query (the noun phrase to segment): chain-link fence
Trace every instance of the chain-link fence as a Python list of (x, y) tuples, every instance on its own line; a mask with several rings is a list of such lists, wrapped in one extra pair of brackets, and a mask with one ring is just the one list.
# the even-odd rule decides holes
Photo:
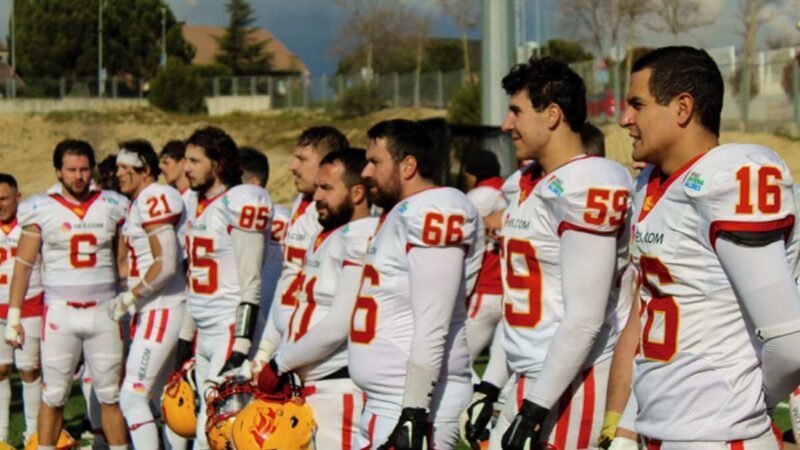
[[(800, 49), (790, 48), (758, 53), (750, 66), (745, 67), (731, 48), (709, 50), (718, 63), (725, 82), (725, 93), (722, 120), (726, 127), (758, 126), (792, 122), (800, 124)], [(361, 75), (344, 75), (307, 77), (300, 75), (243, 77), (215, 77), (202, 79), (202, 93), (206, 97), (268, 95), (273, 109), (328, 107), (351, 91), (356, 92), (367, 83), (367, 78)], [(466, 73), (462, 70), (449, 72), (403, 73), (374, 74), (369, 80), (371, 100), (382, 107), (412, 107), (447, 108), (454, 95), (467, 81)], [(98, 97), (113, 98), (145, 98), (149, 88), (147, 81), (131, 78), (112, 78), (99, 85), (96, 78), (47, 78), (25, 77), (24, 79), (8, 80), (0, 91), (5, 97), (50, 99)], [(623, 64), (609, 64), (600, 60), (572, 64), (573, 69), (584, 78), (587, 88), (589, 118), (596, 122), (617, 120), (624, 107), (624, 90), (629, 80)], [(750, 78), (750, 89), (744, 89), (746, 78)], [(498, 86), (498, 95), (502, 95)]]

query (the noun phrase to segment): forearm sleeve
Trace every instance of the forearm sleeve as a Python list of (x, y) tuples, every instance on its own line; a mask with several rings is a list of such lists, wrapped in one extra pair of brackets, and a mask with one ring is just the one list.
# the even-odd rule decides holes
[(800, 382), (800, 329), (800, 296), (787, 263), (785, 245), (782, 239), (760, 247), (753, 247), (738, 245), (721, 237), (717, 240), (716, 249), (723, 268), (728, 276), (740, 302), (756, 329), (756, 333), (764, 342), (761, 352), (761, 359), (764, 376), (764, 384), (768, 408), (772, 408), (780, 401), (787, 397)]
[(545, 408), (551, 408), (580, 371), (594, 344), (596, 338), (604, 322), (606, 309), (615, 271), (616, 245), (615, 237), (567, 230), (562, 236), (560, 258), (562, 277), (562, 293), (565, 312), (548, 349), (540, 376), (526, 398)]
[(254, 305), (258, 305), (260, 301), (261, 285), (261, 276), (263, 263), (265, 243), (265, 234), (258, 232), (248, 232), (235, 228), (230, 232), (237, 261), (237, 274), (240, 290), (241, 303), (248, 303)]
[(455, 305), (462, 283), (464, 263), (464, 250), (460, 247), (414, 247), (408, 253), (410, 293), (414, 320), (414, 331), (408, 363), (404, 395), (402, 407), (429, 408), (431, 397), (441, 369), (445, 346)]
[(328, 313), (323, 319), (316, 323), (297, 341), (288, 343), (281, 347), (276, 356), (276, 360), (281, 374), (322, 360), (347, 342), (351, 316), (358, 293), (362, 267), (350, 265), (343, 268), (340, 274), (336, 294)]
[(184, 313), (179, 334), (179, 339), (186, 341), (193, 341), (195, 336), (196, 329), (196, 325), (187, 308)]
[(176, 235), (173, 227), (169, 225), (162, 225), (157, 228), (148, 231), (148, 237), (150, 241), (151, 252), (154, 257), (154, 262), (148, 269), (141, 281), (131, 289), (145, 299), (155, 293), (161, 290), (167, 283), (177, 273), (178, 251), (178, 244)]
[(277, 328), (274, 321), (275, 314), (275, 310), (281, 302), (273, 300), (262, 335), (261, 339), (259, 343), (259, 347), (254, 359), (260, 362), (264, 363), (270, 360), (273, 356), (280, 343), (281, 337), (280, 333)]

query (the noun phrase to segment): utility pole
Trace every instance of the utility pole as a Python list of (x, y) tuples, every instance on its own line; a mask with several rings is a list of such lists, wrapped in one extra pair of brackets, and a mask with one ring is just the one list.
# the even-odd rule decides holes
[(10, 98), (16, 98), (16, 72), (17, 54), (15, 49), (16, 45), (15, 26), (16, 22), (15, 17), (15, 0), (11, 0), (11, 51), (10, 55), (11, 59), (11, 74), (10, 87), (11, 85), (10, 94)]
[(160, 63), (161, 67), (166, 67), (167, 62), (166, 41), (166, 7), (162, 2), (161, 11), (162, 15), (161, 28), (161, 59)]

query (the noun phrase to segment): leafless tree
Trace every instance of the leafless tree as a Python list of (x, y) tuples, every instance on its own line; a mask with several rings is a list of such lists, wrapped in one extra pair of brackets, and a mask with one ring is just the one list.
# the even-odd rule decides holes
[(439, 0), (442, 10), (455, 22), (459, 29), (463, 55), (464, 69), (467, 74), (467, 79), (472, 81), (469, 49), (468, 34), (469, 30), (477, 26), (478, 22), (480, 8), (476, 0)]
[(698, 28), (712, 24), (717, 19), (717, 15), (708, 13), (703, 9), (701, 0), (652, 0), (654, 20), (648, 24), (649, 28), (659, 32), (666, 32), (672, 34), (674, 44), (679, 43), (679, 35), (689, 32)]
[(593, 49), (598, 57), (613, 56), (617, 58), (621, 55), (609, 55), (611, 48), (634, 48), (638, 29), (643, 25), (642, 18), (650, 12), (649, 1), (643, 0), (563, 0), (559, 2), (559, 7), (567, 27), (577, 39), (583, 42)]

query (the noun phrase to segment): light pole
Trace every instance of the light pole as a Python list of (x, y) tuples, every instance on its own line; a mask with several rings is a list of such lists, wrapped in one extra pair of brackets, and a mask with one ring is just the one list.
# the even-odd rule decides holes
[(12, 98), (16, 98), (16, 69), (17, 55), (15, 49), (16, 45), (15, 28), (15, 0), (11, 0), (11, 50), (10, 54), (11, 60), (11, 64), (10, 97)]
[(166, 42), (166, 8), (164, 4), (162, 4), (161, 9), (162, 16), (161, 27), (161, 58), (160, 65), (165, 68), (167, 63)]
[(103, 7), (106, 0), (98, 0), (98, 97), (104, 97), (104, 79), (103, 56)]

